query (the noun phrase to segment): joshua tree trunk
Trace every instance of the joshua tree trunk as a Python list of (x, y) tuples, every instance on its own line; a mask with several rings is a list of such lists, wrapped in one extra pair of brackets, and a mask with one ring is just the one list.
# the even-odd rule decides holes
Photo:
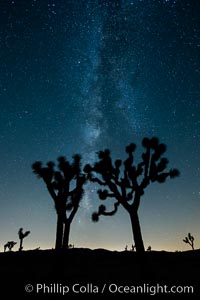
[(23, 239), (20, 239), (20, 244), (19, 251), (22, 251), (23, 249), (22, 245), (23, 243)]
[(57, 218), (57, 223), (56, 236), (56, 240), (55, 249), (58, 250), (62, 248), (63, 231), (63, 220), (62, 216), (58, 215)]
[(70, 224), (69, 220), (66, 220), (65, 222), (64, 235), (63, 239), (63, 243), (62, 247), (65, 249), (68, 249), (69, 243), (69, 238), (70, 228), (71, 222)]
[(132, 225), (133, 237), (135, 244), (136, 252), (141, 253), (143, 253), (145, 250), (142, 237), (141, 231), (140, 224), (137, 211), (134, 211), (128, 214), (130, 214), (131, 223)]

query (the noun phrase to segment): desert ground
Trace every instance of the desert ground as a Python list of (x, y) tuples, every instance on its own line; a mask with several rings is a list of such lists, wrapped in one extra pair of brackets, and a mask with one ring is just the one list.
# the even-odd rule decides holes
[[(200, 295), (200, 283), (199, 279), (200, 261), (200, 250), (177, 252), (154, 251), (146, 252), (142, 255), (135, 252), (127, 251), (118, 252), (101, 249), (76, 248), (62, 251), (48, 250), (33, 250), (17, 252), (10, 252), (0, 253), (1, 285), (1, 293), (8, 295), (25, 296), (25, 300), (34, 296), (36, 300), (39, 296), (46, 297), (62, 297), (72, 296), (76, 297), (117, 296), (136, 298), (140, 296), (158, 296), (171, 298), (173, 296), (190, 297)], [(187, 290), (183, 291), (184, 286), (190, 286), (193, 290)], [(178, 287), (178, 291), (170, 290)]]

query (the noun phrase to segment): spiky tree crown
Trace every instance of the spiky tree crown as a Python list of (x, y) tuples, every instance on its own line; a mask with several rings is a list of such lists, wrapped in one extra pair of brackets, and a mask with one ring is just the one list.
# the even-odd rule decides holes
[[(154, 137), (155, 138), (144, 138), (141, 145), (146, 149), (142, 155), (142, 161), (136, 165), (134, 162), (134, 153), (136, 149), (136, 145), (132, 143), (126, 147), (127, 159), (123, 161), (118, 158), (113, 164), (109, 149), (97, 152), (99, 160), (92, 166), (88, 164), (84, 169), (90, 181), (98, 183), (99, 185), (108, 187), (108, 189), (102, 189), (98, 190), (98, 195), (101, 200), (105, 200), (110, 197), (116, 198), (113, 211), (107, 212), (105, 206), (100, 206), (99, 211), (94, 213), (91, 218), (96, 222), (98, 219), (99, 215), (113, 215), (117, 210), (120, 203), (128, 210), (132, 204), (132, 206), (138, 204), (134, 200), (137, 197), (142, 195), (146, 187), (152, 182), (156, 182), (161, 183), (165, 182), (168, 177), (173, 178), (177, 177), (180, 172), (176, 169), (170, 169), (169, 171), (165, 171), (168, 165), (168, 160), (161, 156), (166, 152), (166, 147), (164, 144), (160, 143), (158, 139)], [(130, 203), (132, 199), (132, 203)]]
[(81, 171), (81, 155), (77, 154), (73, 156), (72, 164), (64, 156), (58, 157), (57, 169), (54, 162), (48, 162), (44, 167), (41, 161), (36, 161), (32, 166), (33, 171), (38, 177), (43, 179), (46, 184), (49, 191), (54, 201), (56, 210), (58, 212), (63, 211), (61, 212), (70, 211), (75, 207), (78, 206), (81, 199), (83, 195), (83, 186), (86, 181), (86, 176)]
[(18, 233), (19, 237), (19, 239), (23, 239), (30, 234), (30, 231), (23, 232), (23, 228), (20, 228)]

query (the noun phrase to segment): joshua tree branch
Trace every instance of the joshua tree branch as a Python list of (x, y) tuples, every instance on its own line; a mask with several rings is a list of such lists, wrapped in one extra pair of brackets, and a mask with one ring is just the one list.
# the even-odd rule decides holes
[(109, 188), (115, 196), (119, 203), (120, 201), (120, 204), (122, 200), (122, 196), (119, 192), (117, 188), (117, 185), (110, 180), (106, 183)]
[(108, 192), (107, 197), (114, 198), (115, 196), (115, 194), (113, 193), (109, 193)]
[(147, 178), (148, 176), (149, 171), (150, 157), (150, 148), (147, 148), (146, 155), (145, 171), (144, 177)]
[(51, 183), (49, 183), (48, 185), (47, 183), (47, 188), (49, 193), (53, 199), (56, 204), (57, 198), (57, 196), (53, 188)]
[(100, 205), (98, 213), (99, 215), (110, 216), (114, 215), (117, 211), (118, 209), (118, 207), (120, 203), (118, 201), (114, 203), (114, 209), (110, 211), (106, 211), (100, 208), (103, 206), (101, 206)]
[(71, 223), (73, 220), (74, 216), (75, 216), (78, 209), (79, 205), (77, 205), (73, 207), (73, 209), (70, 214), (68, 218), (68, 221)]
[(104, 181), (103, 181), (96, 177), (91, 177), (90, 181), (95, 182), (101, 185), (105, 186), (108, 184)]
[(115, 194), (113, 193), (109, 193), (109, 191), (108, 190), (104, 190), (100, 189), (96, 192), (98, 193), (99, 197), (101, 200), (105, 200), (110, 197), (110, 198), (115, 197)]

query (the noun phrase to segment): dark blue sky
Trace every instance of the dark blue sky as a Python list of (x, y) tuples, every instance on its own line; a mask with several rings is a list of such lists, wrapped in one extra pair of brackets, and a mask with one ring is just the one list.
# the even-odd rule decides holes
[[(45, 162), (51, 160), (55, 161), (58, 156), (65, 155), (70, 159), (73, 154), (77, 152), (82, 154), (84, 162), (94, 161), (96, 151), (109, 147), (114, 157), (124, 157), (124, 147), (131, 142), (135, 142), (139, 145), (144, 136), (156, 136), (169, 147), (166, 154), (170, 161), (170, 167), (180, 169), (181, 176), (162, 185), (152, 185), (143, 198), (139, 212), (145, 246), (151, 245), (152, 249), (179, 250), (187, 249), (187, 245), (181, 241), (189, 231), (195, 236), (196, 246), (200, 247), (200, 192), (199, 185), (200, 171), (199, 162), (200, 140), (199, 99), (200, 89), (199, 78), (200, 54), (199, 23), (200, 5), (198, 0), (86, 0), (82, 1), (74, 0), (1, 0), (0, 5), (0, 148), (1, 154), (0, 171), (0, 247), (9, 240), (18, 240), (17, 232), (20, 227), (31, 231), (31, 235), (26, 239), (26, 248), (54, 248), (56, 218), (53, 203), (43, 183), (32, 174), (31, 165), (36, 159)], [(122, 250), (126, 244), (132, 246), (132, 234), (128, 216), (122, 209), (116, 216), (108, 218), (102, 217), (98, 224), (91, 223), (91, 213), (99, 206), (94, 186), (88, 186), (79, 211), (72, 225), (71, 242), (78, 247), (104, 248)], [(141, 149), (138, 145), (138, 159), (141, 154)]]

